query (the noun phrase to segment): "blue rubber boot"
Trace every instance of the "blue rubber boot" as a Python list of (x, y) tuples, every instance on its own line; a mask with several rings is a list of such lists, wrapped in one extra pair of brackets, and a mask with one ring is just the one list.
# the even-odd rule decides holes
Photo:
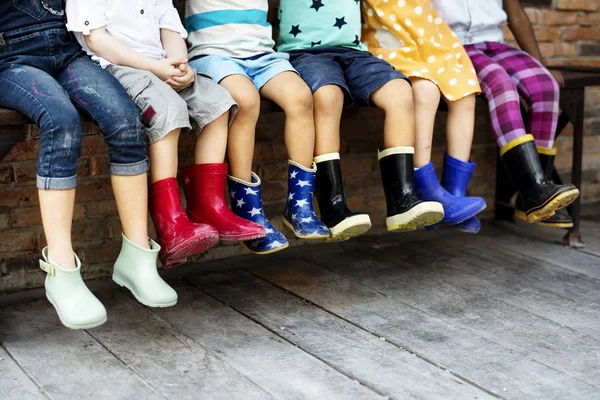
[(232, 211), (238, 216), (265, 227), (267, 233), (265, 237), (258, 239), (242, 242), (242, 244), (255, 254), (271, 254), (283, 250), (290, 245), (284, 235), (275, 229), (270, 223), (264, 214), (262, 206), (261, 186), (261, 179), (254, 173), (252, 173), (252, 183), (230, 176), (228, 178)]
[(313, 162), (312, 168), (308, 169), (289, 159), (288, 180), (288, 198), (283, 215), (283, 222), (298, 238), (305, 239), (326, 239), (330, 237), (330, 232), (326, 225), (318, 219), (313, 209), (313, 194), (315, 185), (316, 173), (316, 166)]
[(422, 201), (436, 201), (442, 204), (444, 211), (444, 217), (441, 222), (450, 225), (455, 225), (475, 216), (486, 208), (486, 203), (482, 198), (472, 197), (460, 197), (454, 196), (447, 192), (441, 185), (437, 177), (432, 162), (415, 171), (415, 187), (417, 195)]
[[(475, 162), (464, 162), (446, 154), (444, 156), (444, 164), (442, 178), (442, 186), (451, 194), (458, 197), (466, 197), (466, 190), (473, 173), (476, 166)], [(455, 225), (455, 228), (462, 232), (475, 234), (479, 232), (482, 227), (478, 218), (472, 217), (459, 224)]]

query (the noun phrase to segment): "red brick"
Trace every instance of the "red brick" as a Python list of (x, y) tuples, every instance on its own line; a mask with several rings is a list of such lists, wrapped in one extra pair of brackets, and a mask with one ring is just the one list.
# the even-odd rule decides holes
[(580, 20), (580, 24), (584, 26), (596, 26), (600, 25), (600, 13), (586, 13), (581, 15)]
[(536, 27), (534, 29), (537, 40), (541, 42), (549, 42), (558, 41), (561, 39), (561, 35), (560, 28), (554, 27)]
[(600, 58), (590, 59), (574, 58), (567, 61), (567, 65), (585, 66), (588, 67), (600, 67)]
[(109, 170), (108, 166), (109, 160), (108, 155), (102, 156), (91, 157), (89, 161), (90, 165), (90, 174), (93, 176), (105, 176), (109, 175)]
[(10, 228), (11, 226), (11, 219), (9, 214), (5, 213), (6, 214), (0, 214), (0, 230), (5, 230)]
[(105, 219), (113, 217), (118, 217), (118, 211), (116, 205), (116, 203), (113, 198), (112, 200), (94, 201), (85, 203), (85, 214), (87, 219)]
[(546, 57), (553, 57), (557, 56), (570, 57), (577, 55), (577, 45), (570, 43), (556, 42), (554, 43), (540, 43), (539, 46), (543, 56)]
[(531, 23), (532, 24), (537, 24), (538, 22), (538, 10), (537, 10), (533, 8), (525, 8), (525, 12), (527, 16)]
[(4, 158), (3, 162), (12, 161), (37, 160), (39, 152), (39, 140), (30, 140), (23, 142), (17, 143), (5, 158)]
[(579, 20), (579, 12), (550, 11), (541, 11), (539, 24), (544, 25), (560, 26), (565, 25), (576, 25)]
[(597, 10), (597, 0), (556, 0), (556, 8), (559, 10), (572, 10), (589, 11), (593, 11)]
[(37, 229), (20, 229), (18, 230), (14, 229), (0, 232), (0, 252), (5, 252), (9, 251), (13, 252), (18, 251), (35, 250), (37, 247), (37, 240), (38, 234)]
[(14, 171), (12, 166), (8, 165), (5, 165), (0, 167), (0, 184), (9, 184), (13, 182), (14, 182)]
[(348, 176), (369, 174), (374, 170), (374, 164), (377, 160), (376, 155), (374, 154), (369, 154), (365, 155), (350, 155), (341, 157), (341, 166), (343, 174), (346, 178)]
[(597, 41), (600, 37), (600, 28), (575, 27), (565, 28), (563, 35), (563, 41), (575, 41), (582, 40)]
[(100, 179), (96, 180), (91, 180), (79, 183), (77, 188), (76, 195), (76, 201), (100, 200), (105, 199), (109, 199), (113, 198), (112, 190), (109, 179)]
[(108, 148), (104, 141), (103, 135), (94, 135), (92, 136), (84, 136), (82, 143), (82, 156), (97, 155), (103, 155), (108, 154)]
[(264, 182), (269, 181), (286, 181), (287, 179), (288, 163), (284, 161), (279, 162), (272, 162), (261, 165), (260, 170), (260, 177)]
[(16, 186), (15, 184), (11, 184), (1, 188), (2, 194), (0, 197), (0, 207), (5, 206), (28, 206), (38, 204), (37, 188), (33, 185), (29, 186)]

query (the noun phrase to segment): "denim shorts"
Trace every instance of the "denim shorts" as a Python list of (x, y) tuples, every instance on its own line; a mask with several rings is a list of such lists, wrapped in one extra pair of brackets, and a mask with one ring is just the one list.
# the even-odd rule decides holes
[(238, 58), (234, 58), (218, 55), (204, 55), (196, 58), (190, 61), (190, 65), (200, 73), (210, 76), (214, 81), (218, 83), (225, 78), (232, 75), (243, 75), (249, 78), (254, 84), (259, 91), (269, 80), (283, 72), (289, 71), (296, 72), (288, 60), (289, 54), (273, 52), (275, 53), (269, 53), (261, 54), (255, 57), (243, 59)]
[[(81, 152), (83, 134), (79, 111), (87, 114), (99, 127), (108, 146), (109, 172), (115, 175), (138, 175), (149, 170), (143, 126), (136, 106), (116, 79), (88, 58), (68, 32), (62, 22), (46, 22), (42, 20), (39, 24), (4, 32), (0, 48), (0, 107), (14, 109), (26, 115), (40, 127), (40, 150), (38, 160), (37, 185), (39, 189), (54, 190), (76, 188), (78, 159)], [(22, 12), (14, 8), (15, 13)]]
[(373, 93), (390, 81), (396, 79), (408, 79), (405, 75), (395, 70), (389, 63), (374, 56), (367, 52), (343, 47), (323, 48), (299, 50), (290, 51), (290, 62), (310, 88), (313, 93), (325, 85), (337, 85), (345, 92), (345, 105), (373, 106), (370, 98)]
[(134, 100), (142, 115), (143, 122), (147, 128), (146, 132), (150, 143), (154, 143), (164, 138), (169, 132), (179, 128), (187, 131), (192, 127), (190, 120), (194, 123), (195, 132), (199, 135), (204, 127), (228, 111), (232, 111), (228, 117), (231, 123), (239, 107), (228, 91), (214, 82), (209, 78), (198, 74), (193, 84), (180, 92), (176, 92), (167, 84), (150, 72), (122, 66), (108, 66), (108, 71), (116, 77)]

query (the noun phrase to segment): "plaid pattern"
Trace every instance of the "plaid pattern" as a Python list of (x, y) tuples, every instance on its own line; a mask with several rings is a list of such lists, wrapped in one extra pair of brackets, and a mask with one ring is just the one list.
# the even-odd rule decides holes
[[(475, 68), (483, 92), (489, 104), (492, 128), (498, 144), (501, 148), (511, 141), (529, 132), (535, 137), (536, 145), (541, 147), (552, 148), (556, 131), (558, 115), (559, 86), (547, 69), (531, 56), (524, 52), (501, 43), (493, 42), (483, 42), (464, 46)], [(526, 127), (522, 117), (520, 105), (520, 97), (524, 99), (529, 108), (529, 113)]]

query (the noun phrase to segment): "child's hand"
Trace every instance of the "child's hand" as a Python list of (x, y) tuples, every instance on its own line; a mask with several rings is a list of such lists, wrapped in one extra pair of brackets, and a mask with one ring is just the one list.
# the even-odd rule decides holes
[(162, 80), (166, 81), (175, 77), (181, 77), (185, 76), (186, 72), (185, 70), (182, 70), (181, 65), (183, 65), (187, 68), (187, 60), (183, 59), (165, 58), (167, 59), (157, 60), (153, 63), (153, 67), (150, 71)]
[(183, 66), (185, 71), (185, 75), (181, 77), (174, 77), (165, 81), (169, 85), (177, 92), (181, 91), (190, 86), (194, 83), (195, 79), (195, 71), (190, 67), (186, 64), (182, 64), (178, 67), (181, 71)]

